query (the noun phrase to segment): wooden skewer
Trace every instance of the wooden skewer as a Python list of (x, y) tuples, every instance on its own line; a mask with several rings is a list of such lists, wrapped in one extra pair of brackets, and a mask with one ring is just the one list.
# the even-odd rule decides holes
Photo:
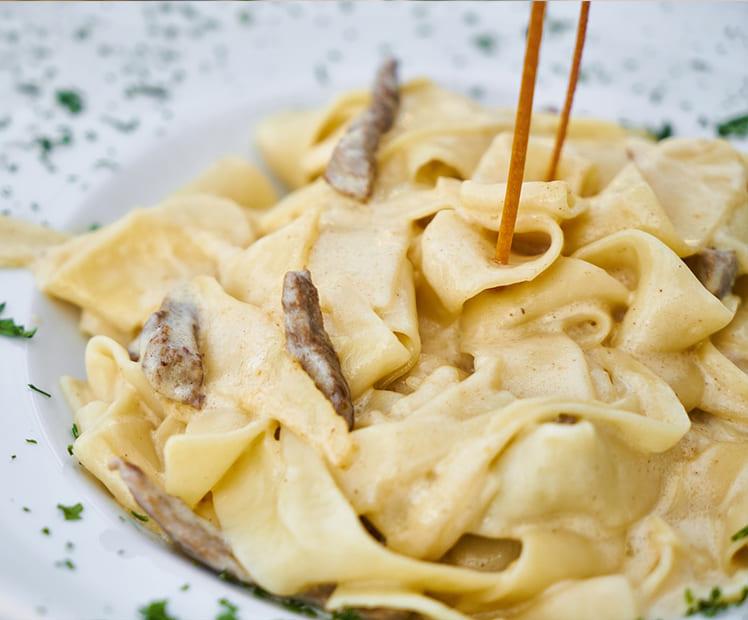
[(531, 17), (527, 36), (523, 70), (518, 104), (516, 114), (511, 156), (504, 202), (496, 249), (496, 261), (504, 265), (508, 265), (524, 173), (526, 155), (532, 111), (532, 107), (546, 1), (533, 1), (532, 6)]
[(554, 180), (556, 173), (567, 131), (568, 123), (578, 79), (583, 49), (585, 41), (590, 5), (589, 0), (581, 2), (574, 54), (568, 82), (566, 96), (556, 135), (552, 157), (546, 177), (547, 182)]

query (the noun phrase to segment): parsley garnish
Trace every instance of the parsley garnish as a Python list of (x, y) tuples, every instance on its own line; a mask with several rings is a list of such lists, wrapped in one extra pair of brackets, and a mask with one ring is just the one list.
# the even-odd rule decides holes
[(659, 141), (671, 137), (674, 133), (672, 124), (666, 121), (658, 128), (648, 128), (647, 131), (651, 136), (654, 140)]
[[(10, 318), (3, 319), (0, 319), (0, 335), (11, 337), (29, 338), (33, 337), (37, 330), (37, 328), (33, 328), (32, 330), (26, 330), (24, 326), (19, 324), (16, 324), (14, 320)], [(0, 314), (5, 310), (6, 303), (0, 303)]]
[(97, 230), (101, 228), (101, 224), (95, 222), (91, 224), (90, 224), (88, 228), (88, 231), (92, 232)]
[(55, 563), (55, 566), (62, 568), (63, 567), (67, 568), (70, 570), (75, 570), (75, 564), (69, 559), (64, 559), (66, 560), (62, 560)]
[(83, 100), (81, 96), (77, 91), (71, 90), (58, 90), (56, 93), (56, 99), (57, 103), (68, 110), (71, 114), (78, 115), (84, 108)]
[(216, 616), (216, 620), (238, 620), (237, 612), (239, 608), (225, 598), (221, 598), (218, 602), (220, 607), (223, 608), (219, 611), (219, 615)]
[(141, 616), (142, 620), (179, 620), (175, 617), (170, 615), (167, 608), (168, 604), (168, 600), (159, 600), (157, 601), (153, 601), (146, 606), (139, 608), (139, 612)]
[(84, 509), (83, 505), (79, 502), (74, 505), (70, 506), (66, 506), (61, 504), (57, 504), (57, 508), (61, 511), (66, 521), (74, 521), (81, 520), (81, 514)]
[(71, 433), (74, 439), (77, 439), (80, 435), (79, 428), (78, 430), (77, 424), (74, 423), (71, 428)]
[(712, 588), (708, 598), (698, 599), (694, 596), (693, 592), (688, 588), (685, 592), (685, 601), (687, 606), (686, 615), (690, 616), (698, 614), (702, 614), (707, 617), (714, 617), (732, 606), (740, 606), (748, 597), (748, 586), (745, 586), (738, 596), (732, 600), (724, 598), (721, 589), (717, 587)]
[(22, 507), (23, 512), (30, 513), (31, 511), (31, 509), (25, 506)]
[(735, 117), (727, 120), (717, 125), (717, 133), (722, 137), (726, 137), (731, 135), (741, 137), (748, 136), (748, 114), (743, 114), (745, 115)]
[(41, 529), (41, 533), (46, 536), (49, 536), (51, 533), (50, 529), (47, 527), (45, 527)]
[(346, 609), (339, 611), (334, 611), (332, 615), (332, 620), (362, 620), (360, 615), (355, 611), (351, 609)]
[(185, 583), (180, 587), (180, 591), (185, 591), (189, 590), (190, 586), (190, 584), (189, 583)]
[(130, 512), (132, 516), (142, 522), (147, 522), (149, 519), (149, 517), (136, 512), (131, 510)]
[(28, 438), (24, 441), (29, 444), (36, 445), (38, 444), (37, 440)]
[(73, 456), (73, 446), (72, 444), (68, 444), (67, 449), (68, 454), (71, 456)]
[(302, 601), (290, 598), (280, 600), (280, 604), (289, 611), (308, 617), (314, 618), (318, 617), (317, 609)]
[(746, 525), (746, 526), (734, 533), (731, 537), (731, 541), (737, 541), (742, 539), (748, 537), (748, 525)]
[(51, 398), (52, 396), (51, 394), (37, 387), (32, 384), (27, 384), (30, 389), (48, 398)]
[(494, 36), (486, 33), (476, 35), (473, 39), (473, 42), (476, 47), (484, 53), (489, 54), (493, 52), (496, 46), (496, 40)]

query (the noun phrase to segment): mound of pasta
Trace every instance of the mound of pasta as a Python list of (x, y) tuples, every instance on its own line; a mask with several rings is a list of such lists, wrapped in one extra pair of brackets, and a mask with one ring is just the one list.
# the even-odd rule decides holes
[(270, 170), (291, 189), (280, 201), (270, 183), (253, 165), (228, 157), (156, 206), (138, 209), (97, 231), (67, 239), (52, 236), (33, 264), (42, 291), (81, 307), (81, 329), (90, 336), (86, 352), (87, 380), (62, 379), (79, 431), (73, 454), (128, 509), (143, 512), (183, 551), (215, 569), (283, 596), (294, 596), (332, 610), (352, 608), (363, 618), (626, 620), (683, 615), (686, 587), (696, 601), (717, 584), (725, 601), (733, 601), (748, 580), (748, 327), (748, 207), (746, 157), (721, 140), (671, 138), (658, 143), (607, 122), (573, 119), (555, 180), (544, 180), (558, 117), (535, 114), (510, 264), (493, 261), (512, 140), (513, 112), (492, 110), (422, 79), (398, 87), (392, 67), (384, 67), (373, 89), (346, 93), (322, 109), (279, 114), (257, 127), (257, 144)]

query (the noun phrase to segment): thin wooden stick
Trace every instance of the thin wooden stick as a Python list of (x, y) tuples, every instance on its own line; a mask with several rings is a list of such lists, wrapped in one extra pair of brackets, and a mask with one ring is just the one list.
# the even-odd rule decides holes
[(546, 6), (546, 1), (533, 1), (530, 22), (527, 36), (523, 70), (518, 104), (516, 114), (511, 156), (504, 202), (496, 249), (496, 261), (504, 265), (508, 265), (522, 184), (523, 180), (537, 69), (542, 34), (544, 14)]
[(574, 54), (568, 82), (566, 96), (562, 113), (559, 122), (551, 162), (546, 177), (547, 182), (554, 180), (556, 173), (567, 131), (570, 114), (577, 85), (583, 49), (586, 36), (590, 4), (589, 0), (581, 2)]

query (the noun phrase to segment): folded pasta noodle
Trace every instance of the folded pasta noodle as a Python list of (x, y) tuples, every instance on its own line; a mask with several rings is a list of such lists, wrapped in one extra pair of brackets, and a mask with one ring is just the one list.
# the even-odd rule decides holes
[[(394, 65), (387, 65), (376, 90), (348, 92), (320, 110), (284, 113), (258, 128), (258, 144), (271, 170), (292, 189), (276, 203), (270, 183), (248, 164), (226, 159), (157, 207), (137, 210), (96, 232), (69, 239), (33, 232), (20, 262), (43, 250), (34, 267), (42, 290), (82, 308), (81, 326), (89, 335), (85, 382), (66, 378), (63, 385), (81, 433), (73, 445), (76, 457), (127, 508), (148, 511), (170, 538), (207, 531), (221, 552), (209, 562), (191, 542), (179, 543), (213, 567), (244, 575), (278, 596), (302, 596), (333, 611), (355, 606), (364, 616), (432, 619), (631, 620), (636, 617), (680, 617), (684, 590), (739, 585), (748, 577), (745, 529), (748, 524), (748, 199), (744, 158), (725, 141), (680, 139), (651, 142), (611, 123), (572, 119), (557, 181), (544, 182), (557, 117), (535, 115), (511, 256), (506, 267), (493, 261), (511, 143), (512, 111), (491, 110), (421, 79), (394, 88)], [(337, 148), (348, 149), (355, 131), (363, 131), (354, 163), (363, 175), (342, 189), (366, 204), (333, 189), (349, 171)], [(157, 509), (132, 482), (147, 480), (149, 496), (179, 507), (173, 514)], [(142, 330), (133, 358), (124, 347)], [(125, 478), (107, 467), (114, 458)]]

